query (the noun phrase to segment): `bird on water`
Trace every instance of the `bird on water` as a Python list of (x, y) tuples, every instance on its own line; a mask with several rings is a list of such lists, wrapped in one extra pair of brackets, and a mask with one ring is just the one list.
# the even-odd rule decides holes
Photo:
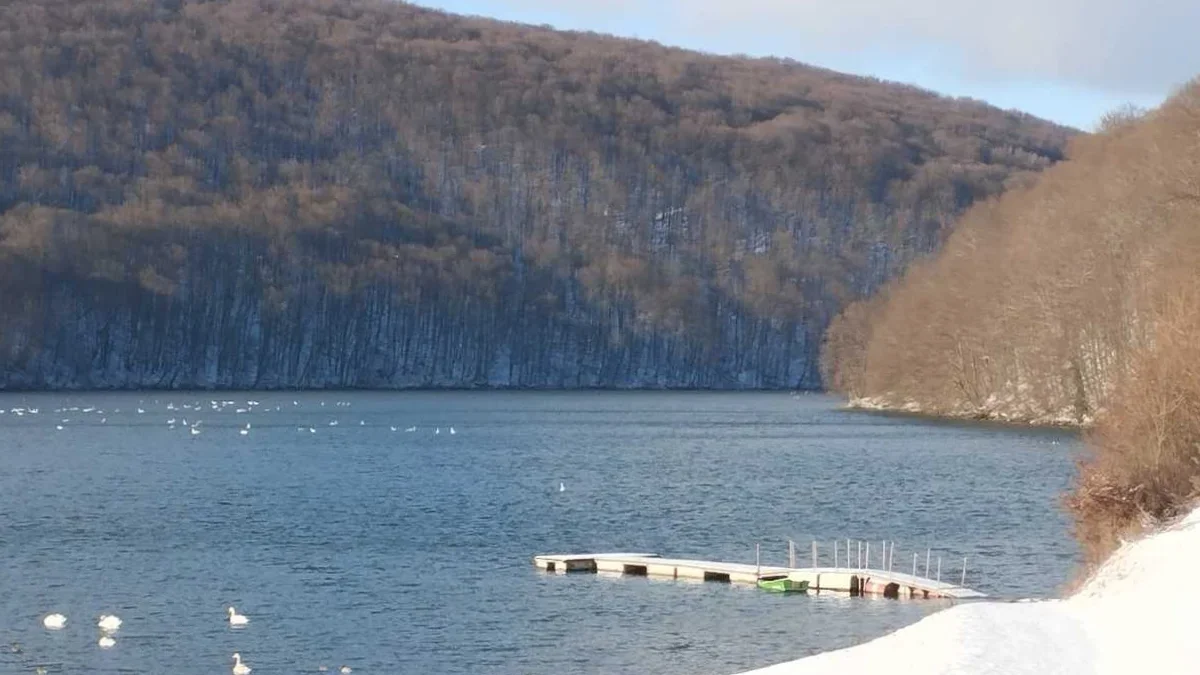
[(232, 669), (233, 675), (248, 675), (252, 669), (243, 663), (241, 659), (240, 653), (234, 653), (233, 656), (235, 663)]
[(114, 632), (118, 630), (122, 624), (122, 620), (118, 617), (114, 615), (100, 615), (97, 625), (100, 629), (106, 632)]
[(247, 616), (237, 613), (236, 609), (231, 605), (227, 610), (230, 625), (239, 626), (248, 624), (249, 620)]

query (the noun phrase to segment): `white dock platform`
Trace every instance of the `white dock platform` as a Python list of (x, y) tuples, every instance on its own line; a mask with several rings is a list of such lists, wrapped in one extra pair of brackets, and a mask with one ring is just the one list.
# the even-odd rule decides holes
[(982, 592), (948, 583), (897, 572), (876, 569), (839, 567), (795, 568), (698, 560), (664, 558), (655, 554), (641, 553), (602, 553), (570, 555), (540, 555), (533, 558), (538, 569), (554, 573), (591, 572), (678, 579), (687, 579), (733, 583), (755, 584), (760, 577), (785, 576), (798, 581), (808, 581), (810, 592), (847, 593), (851, 595), (880, 595), (891, 598), (910, 598), (975, 599), (987, 597)]

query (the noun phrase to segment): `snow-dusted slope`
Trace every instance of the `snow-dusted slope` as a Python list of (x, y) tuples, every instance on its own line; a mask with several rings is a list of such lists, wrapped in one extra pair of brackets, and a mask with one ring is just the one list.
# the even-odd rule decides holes
[(1123, 547), (1097, 573), (1079, 593), (1065, 600), (1009, 603), (976, 603), (956, 606), (896, 632), (863, 645), (754, 671), (751, 675), (812, 675), (884, 672), (894, 675), (911, 674), (1014, 675), (1125, 675), (1139, 673), (1200, 673), (1200, 650), (1196, 650), (1200, 621), (1193, 620), (1200, 606), (1200, 509), (1173, 527)]

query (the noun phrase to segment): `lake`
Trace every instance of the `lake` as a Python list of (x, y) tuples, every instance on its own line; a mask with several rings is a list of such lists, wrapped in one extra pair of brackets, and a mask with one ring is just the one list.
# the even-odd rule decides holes
[[(668, 393), (662, 392), (172, 393), (0, 394), (0, 639), (0, 672), (32, 672), (38, 663), (61, 673), (171, 672), (178, 675), (228, 673), (236, 650), (256, 674), (310, 672), (349, 664), (356, 673), (678, 673), (723, 675), (869, 640), (945, 607), (942, 603), (828, 596), (782, 596), (730, 585), (540, 573), (530, 560), (537, 553), (638, 550), (676, 556), (751, 562), (760, 543), (765, 563), (784, 564), (790, 537), (806, 562), (814, 538), (827, 565), (834, 539), (896, 540), (896, 568), (910, 568), (913, 551), (943, 557), (943, 575), (956, 580), (968, 555), (967, 585), (1006, 598), (1056, 594), (1075, 572), (1078, 556), (1059, 497), (1071, 482), (1080, 441), (1069, 432), (960, 424), (846, 411), (830, 396), (777, 393)], [(96, 617), (111, 612), (125, 619), (112, 650), (97, 648)], [(68, 615), (66, 630), (46, 632), (39, 620), (51, 610)], [(230, 628), (225, 611), (231, 604), (251, 618), (247, 628)]]

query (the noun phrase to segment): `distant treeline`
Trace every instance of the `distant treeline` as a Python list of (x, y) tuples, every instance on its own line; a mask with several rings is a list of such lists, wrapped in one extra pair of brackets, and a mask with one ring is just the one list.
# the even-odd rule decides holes
[(1108, 116), (1100, 133), (1071, 141), (1068, 160), (1050, 169), (1031, 187), (1017, 189), (971, 209), (937, 258), (919, 264), (871, 300), (851, 305), (831, 326), (824, 360), (826, 376), (838, 389), (877, 405), (943, 414), (1096, 423), (1089, 436), (1095, 455), (1084, 464), (1079, 487), (1069, 502), (1078, 519), (1079, 534), (1093, 560), (1102, 559), (1128, 533), (1164, 521), (1193, 506), (1200, 495), (1200, 84), (1198, 80), (1180, 90), (1159, 109), (1148, 113), (1126, 111)]
[(1059, 160), (1071, 131), (1021, 114), (783, 61), (713, 57), (641, 42), (458, 17), (386, 0), (13, 0), (0, 4), (0, 387), (396, 387), (413, 386), (816, 387), (818, 344), (831, 317), (938, 246), (959, 212)]

